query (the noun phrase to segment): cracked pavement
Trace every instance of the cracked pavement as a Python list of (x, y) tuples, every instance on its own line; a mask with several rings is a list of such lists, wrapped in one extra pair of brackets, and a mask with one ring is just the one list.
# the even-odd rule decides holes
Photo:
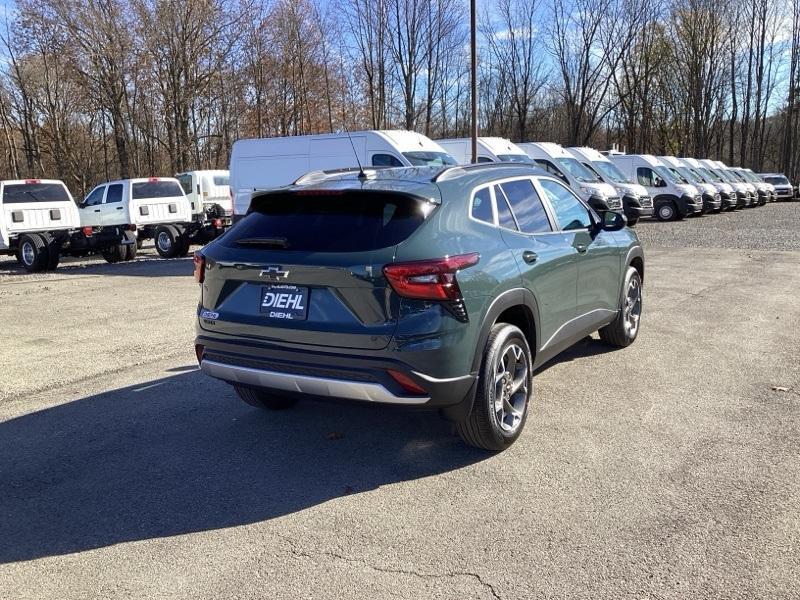
[[(190, 261), (141, 260), (129, 265), (70, 260), (53, 275), (21, 276), (13, 263), (0, 258), (0, 317), (7, 331), (0, 361), (0, 598), (26, 599), (143, 598), (371, 598), (579, 598), (592, 599), (797, 598), (800, 587), (800, 395), (799, 251), (658, 246), (647, 238), (652, 227), (672, 224), (649, 224), (642, 229), (647, 255), (642, 331), (634, 346), (618, 352), (588, 338), (535, 374), (533, 410), (520, 441), (500, 456), (465, 448), (438, 415), (351, 404), (300, 403), (294, 410), (265, 414), (240, 402), (226, 385), (199, 375), (194, 365), (192, 315), (196, 301)], [(711, 228), (720, 215), (686, 227)]]

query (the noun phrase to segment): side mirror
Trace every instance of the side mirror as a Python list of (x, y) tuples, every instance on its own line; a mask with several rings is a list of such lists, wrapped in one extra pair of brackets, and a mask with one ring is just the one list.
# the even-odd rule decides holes
[(611, 211), (604, 211), (600, 216), (602, 221), (601, 224), (601, 229), (605, 231), (618, 231), (625, 228), (627, 224), (627, 218), (623, 213)]

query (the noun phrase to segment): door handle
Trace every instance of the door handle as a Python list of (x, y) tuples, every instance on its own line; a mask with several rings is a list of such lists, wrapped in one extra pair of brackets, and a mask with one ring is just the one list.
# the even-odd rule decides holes
[(539, 256), (533, 251), (528, 250), (523, 252), (522, 257), (524, 261), (529, 264), (532, 264), (536, 262)]
[(98, 213), (102, 211), (99, 209), (94, 209), (93, 213), (94, 212)]
[(124, 207), (120, 206), (121, 207), (116, 207), (116, 210), (123, 210)]
[(587, 252), (587, 246), (583, 244), (580, 244), (576, 246), (576, 248), (577, 252), (582, 254)]

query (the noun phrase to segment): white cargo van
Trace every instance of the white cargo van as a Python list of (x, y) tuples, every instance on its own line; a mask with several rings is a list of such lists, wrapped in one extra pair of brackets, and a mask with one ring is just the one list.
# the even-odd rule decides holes
[[(533, 163), (532, 159), (518, 146), (506, 138), (496, 137), (477, 137), (477, 163), (496, 162), (508, 162)], [(472, 152), (471, 138), (437, 139), (436, 142), (450, 154), (460, 164), (471, 164)]]
[(714, 185), (706, 182), (684, 165), (682, 161), (674, 156), (660, 156), (659, 158), (672, 175), (684, 183), (692, 185), (700, 191), (703, 201), (703, 213), (716, 212), (720, 212), (722, 201), (720, 193)]
[(696, 177), (705, 183), (713, 185), (720, 196), (721, 201), (720, 210), (734, 210), (737, 206), (737, 196), (735, 190), (718, 175), (712, 173), (703, 167), (697, 159), (684, 157), (679, 159), (682, 164)]
[(747, 192), (749, 200), (747, 206), (750, 207), (754, 207), (759, 205), (759, 198), (758, 191), (754, 185), (743, 178), (731, 168), (721, 161), (714, 161), (720, 172), (730, 179), (728, 180), (742, 184)]
[(233, 195), (233, 206), (234, 218), (240, 218), (247, 212), (253, 192), (281, 187), (291, 184), (303, 175), (313, 171), (320, 171), (359, 167), (359, 161), (362, 167), (398, 167), (452, 165), (457, 164), (456, 160), (439, 145), (427, 137), (416, 132), (395, 130), (369, 130), (346, 133), (237, 140), (233, 146), (230, 165), (230, 185)]
[(622, 198), (615, 188), (601, 180), (597, 173), (585, 167), (571, 154), (558, 144), (547, 142), (531, 142), (518, 144), (534, 161), (541, 168), (558, 177), (585, 201), (594, 208), (599, 210), (608, 209), (617, 211), (622, 209)]
[(190, 205), (177, 179), (171, 178), (152, 177), (111, 181), (95, 187), (79, 205), (82, 225), (100, 229), (124, 226), (135, 230), (138, 241), (154, 238), (157, 252), (165, 258), (187, 255), (193, 237), (199, 230), (199, 224), (194, 221)]
[(14, 255), (28, 272), (56, 269), (62, 254), (67, 253), (76, 256), (100, 253), (110, 262), (132, 259), (136, 254), (135, 236), (127, 226), (103, 228), (93, 228), (82, 223), (79, 210), (64, 183), (58, 180), (29, 179), (0, 181), (0, 253)]
[(613, 186), (623, 199), (623, 208), (629, 224), (633, 226), (642, 216), (653, 216), (653, 206), (652, 199), (645, 188), (623, 173), (605, 156), (595, 149), (587, 147), (572, 147), (567, 149), (573, 156), (588, 168), (593, 170), (604, 182)]
[(681, 219), (687, 216), (702, 214), (703, 204), (701, 194), (697, 188), (684, 182), (677, 178), (654, 155), (631, 155), (611, 152), (606, 155), (623, 173), (637, 181), (647, 189), (653, 199), (654, 209), (656, 218), (662, 221)]
[(736, 209), (748, 207), (751, 203), (751, 194), (747, 186), (736, 178), (725, 169), (719, 167), (716, 161), (709, 159), (697, 159), (701, 166), (710, 174), (718, 178), (722, 181), (730, 185), (737, 197)]

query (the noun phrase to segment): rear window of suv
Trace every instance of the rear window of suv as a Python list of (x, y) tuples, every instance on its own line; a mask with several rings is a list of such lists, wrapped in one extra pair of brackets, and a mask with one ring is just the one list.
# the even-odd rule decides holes
[(132, 199), (167, 198), (185, 195), (179, 184), (175, 181), (149, 181), (147, 182), (138, 182), (132, 184)]
[(2, 203), (6, 204), (17, 203), (46, 202), (68, 202), (71, 200), (67, 191), (63, 185), (56, 183), (33, 183), (29, 184), (12, 184), (3, 186)]
[(250, 213), (244, 218), (219, 241), (228, 247), (242, 247), (311, 252), (357, 252), (374, 250), (399, 244), (410, 236), (424, 221), (431, 211), (429, 203), (421, 198), (404, 194), (371, 191), (321, 192), (307, 193), (280, 193), (264, 195), (253, 199)]

